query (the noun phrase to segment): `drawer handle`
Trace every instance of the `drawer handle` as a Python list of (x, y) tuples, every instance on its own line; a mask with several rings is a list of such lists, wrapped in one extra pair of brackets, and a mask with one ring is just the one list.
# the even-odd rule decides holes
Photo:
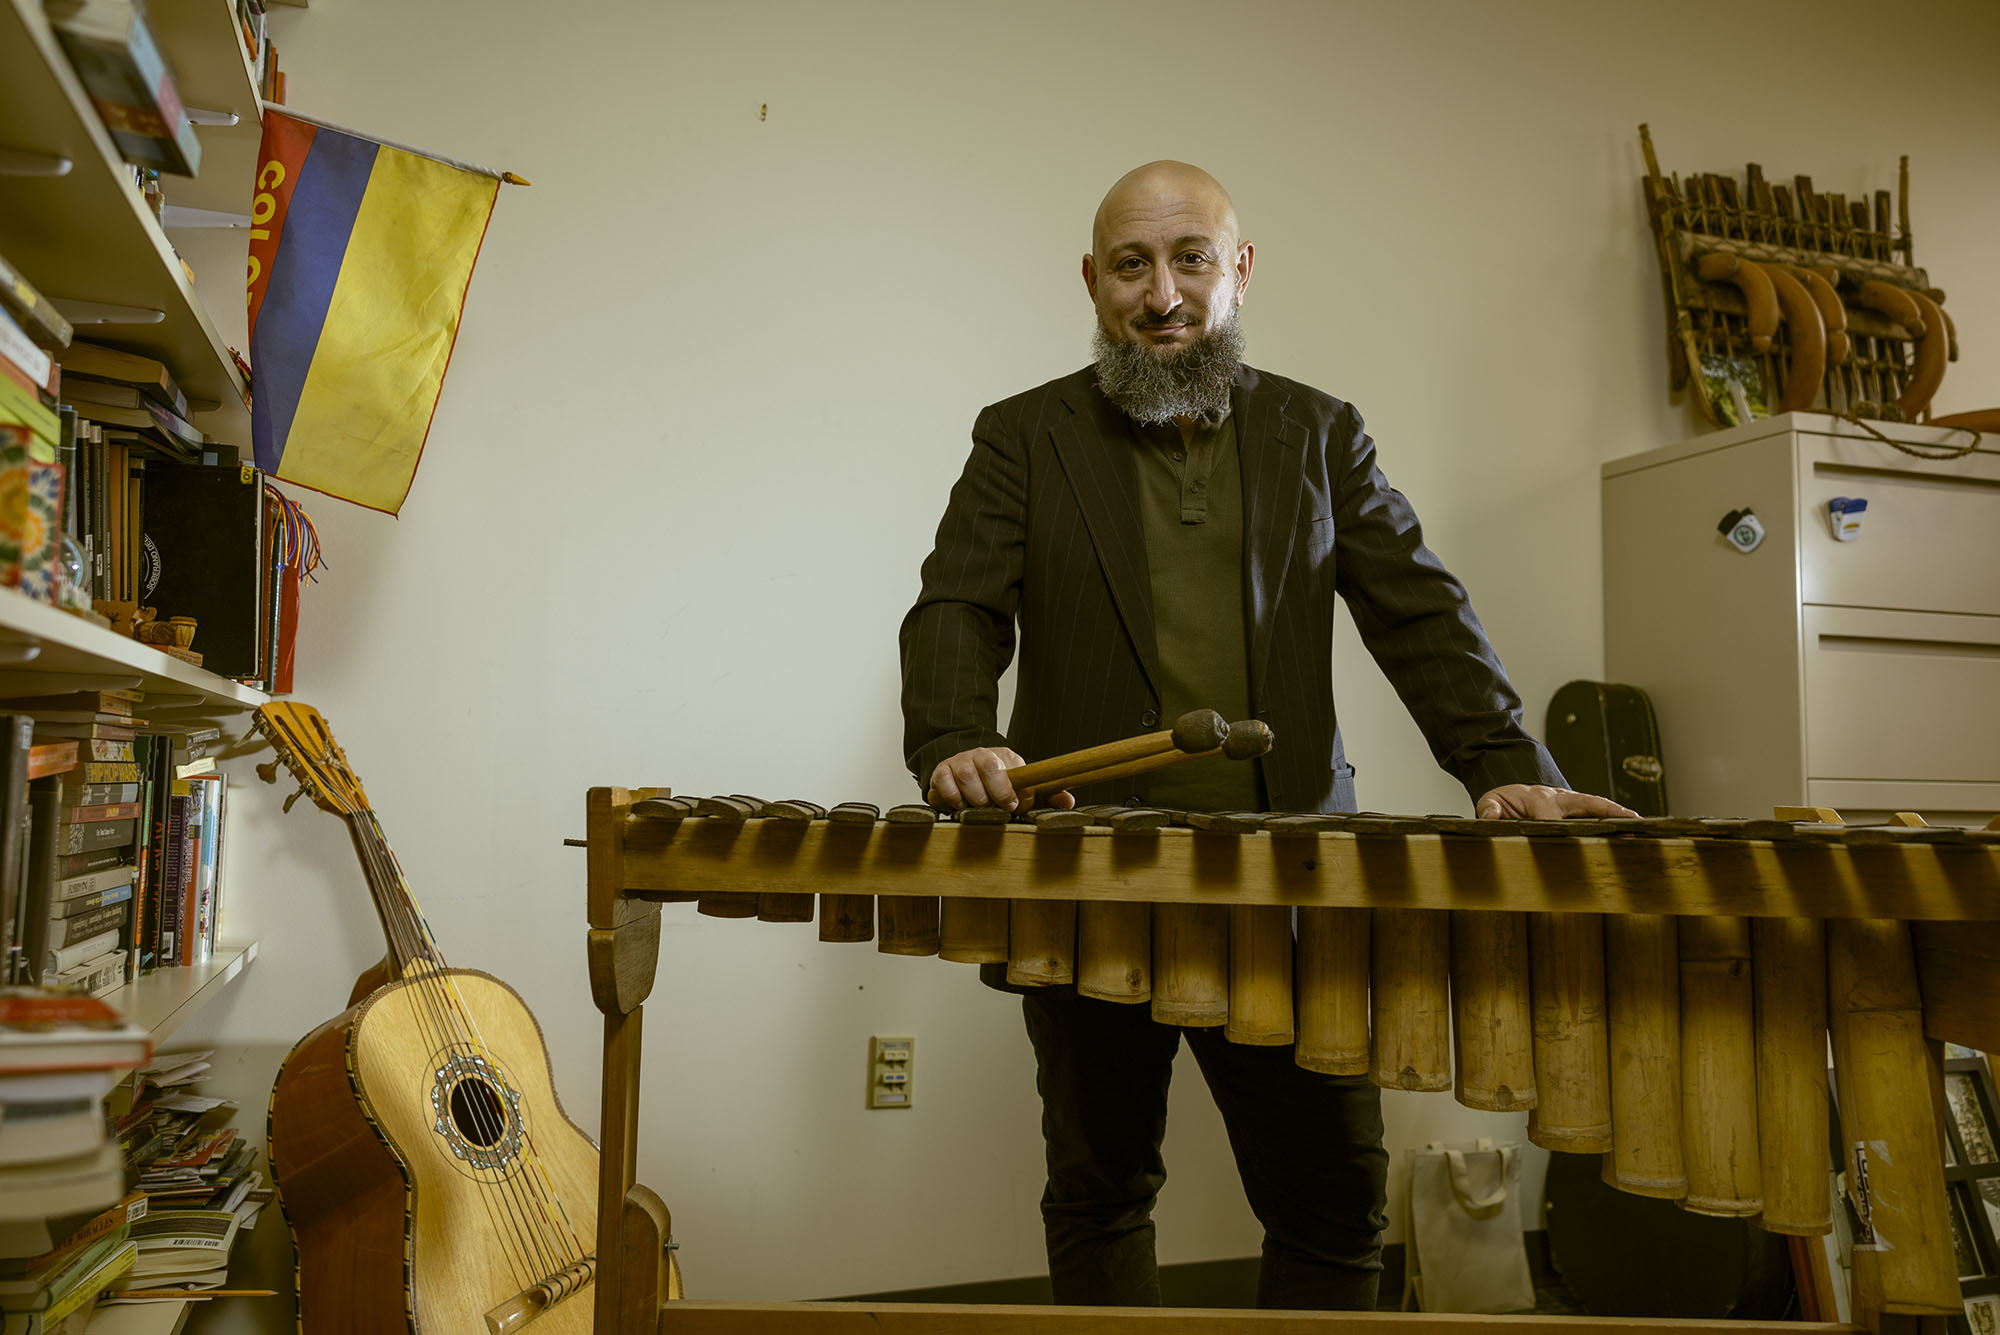
[(1887, 636), (1846, 635), (1822, 633), (1817, 638), (1821, 650), (1982, 659), (2000, 659), (2000, 643), (1923, 639)]

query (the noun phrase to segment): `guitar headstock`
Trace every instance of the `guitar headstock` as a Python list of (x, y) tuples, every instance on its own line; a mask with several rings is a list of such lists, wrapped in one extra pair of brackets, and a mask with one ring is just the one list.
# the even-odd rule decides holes
[(252, 725), (271, 741), (281, 761), (319, 807), (344, 817), (369, 810), (371, 804), (325, 720), (312, 706), (288, 701), (274, 701), (255, 710)]

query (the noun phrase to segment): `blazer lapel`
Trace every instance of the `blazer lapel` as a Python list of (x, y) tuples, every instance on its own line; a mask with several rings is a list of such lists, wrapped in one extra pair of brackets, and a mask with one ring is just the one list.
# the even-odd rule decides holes
[(1082, 515), (1110, 592), (1147, 678), (1157, 692), (1160, 679), (1142, 520), (1138, 507), (1136, 472), (1131, 441), (1122, 417), (1091, 385), (1066, 389), (1062, 398), (1072, 413), (1052, 428), (1054, 446)]
[(1232, 396), (1245, 507), (1245, 598), (1251, 624), (1250, 661), (1252, 700), (1262, 700), (1272, 645), (1276, 603), (1292, 553), (1303, 480), (1303, 460), (1308, 437), (1304, 427), (1284, 414), (1289, 396), (1275, 387), (1263, 385), (1256, 371), (1244, 366)]

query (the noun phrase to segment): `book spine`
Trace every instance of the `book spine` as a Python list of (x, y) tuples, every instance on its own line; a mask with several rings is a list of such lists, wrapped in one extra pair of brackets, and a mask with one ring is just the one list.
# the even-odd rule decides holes
[[(122, 850), (111, 849), (64, 856), (59, 859), (56, 873), (59, 879), (67, 879), (88, 873), (118, 866), (123, 860)], [(141, 829), (145, 828), (142, 822)]]
[(44, 965), (44, 983), (66, 970), (120, 948), (123, 928), (115, 928), (74, 943), (47, 950)]
[(207, 784), (199, 782), (189, 782), (190, 803), (186, 819), (187, 848), (182, 871), (182, 910), (180, 939), (180, 959), (183, 966), (196, 964), (202, 959), (201, 940), (202, 933), (201, 896)]
[(34, 386), (51, 394), (56, 393), (59, 382), (59, 374), (49, 353), (35, 344), (17, 322), (4, 310), (0, 310), (0, 355), (20, 370)]
[(127, 820), (81, 824), (66, 824), (59, 826), (58, 841), (55, 851), (58, 855), (82, 853), (92, 850), (119, 847), (132, 841), (136, 820)]
[(220, 906), (222, 836), (225, 807), (225, 781), (219, 774), (204, 779), (209, 790), (204, 803), (200, 898), (200, 956), (204, 961), (211, 955), (218, 938)]
[(190, 801), (183, 781), (175, 781), (167, 802), (168, 812), (159, 909), (158, 962), (161, 967), (178, 966), (181, 962), (182, 915), (188, 853), (188, 816)]
[(65, 918), (89, 911), (105, 905), (129, 902), (135, 898), (134, 885), (127, 884), (94, 891), (62, 900), (56, 907), (57, 914)]
[(53, 920), (53, 873), (57, 791), (54, 779), (36, 779), (28, 784), (30, 846), (26, 874), (22, 941), (24, 983), (45, 984), (48, 931)]
[(134, 819), (140, 815), (140, 803), (132, 802), (73, 806), (65, 809), (67, 822), (73, 824)]
[(77, 500), (78, 478), (77, 441), (78, 418), (74, 408), (64, 405), (59, 408), (58, 463), (64, 468), (64, 482), (62, 524), (64, 534), (73, 540), (77, 537)]
[(122, 862), (116, 866), (76, 876), (63, 878), (56, 882), (54, 892), (56, 898), (65, 901), (76, 896), (131, 884), (134, 878), (134, 870), (131, 864)]
[(28, 792), (26, 765), (33, 720), (19, 715), (0, 715), (0, 983), (14, 982), (24, 970), (18, 953), (23, 934), (22, 914), (26, 899)]
[(66, 947), (111, 930), (122, 930), (127, 924), (130, 911), (129, 901), (104, 905), (79, 914), (61, 919), (59, 929), (52, 925), (52, 944), (58, 948)]
[(167, 856), (168, 816), (172, 786), (173, 746), (170, 739), (162, 737), (153, 741), (146, 789), (150, 810), (150, 823), (142, 828), (146, 843), (145, 876), (137, 891), (140, 902), (138, 925), (142, 967), (156, 967), (164, 961), (161, 951), (162, 889)]
[(61, 347), (69, 344), (73, 331), (71, 324), (34, 286), (0, 256), (0, 293), (13, 308), (27, 319), (38, 341), (46, 345)]
[[(122, 784), (139, 782), (139, 774), (137, 765), (128, 761), (105, 761), (87, 760), (82, 762), (80, 767), (85, 783), (109, 783)], [(74, 758), (75, 751), (69, 753)]]
[(62, 791), (62, 800), (67, 807), (125, 804), (140, 801), (140, 783), (93, 783), (71, 782), (75, 775), (67, 776)]

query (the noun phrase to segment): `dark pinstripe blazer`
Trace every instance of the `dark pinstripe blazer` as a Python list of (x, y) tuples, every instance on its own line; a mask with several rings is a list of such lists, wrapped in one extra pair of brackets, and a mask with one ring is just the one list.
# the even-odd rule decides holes
[[(922, 592), (901, 626), (906, 758), (921, 786), (940, 759), (974, 746), (1008, 745), (1031, 760), (1162, 727), (1151, 594), (1128, 419), (1099, 392), (1092, 367), (983, 409), (973, 429), (973, 449), (922, 569)], [(1244, 367), (1232, 395), (1242, 479), (1245, 595), (1252, 707), (1275, 731), (1276, 746), (1260, 763), (1267, 801), (1273, 810), (1353, 810), (1354, 798), (1332, 698), (1332, 640), (1336, 593), (1347, 602), (1362, 638), (1420, 726), (1438, 761), (1474, 796), (1507, 782), (1563, 782), (1547, 751), (1523, 729), (1520, 704), (1459, 583), (1424, 545), (1414, 511), (1376, 467), (1374, 446), (1352, 406), (1300, 383)], [(1018, 644), (1020, 659), (1013, 718), (1005, 736), (996, 730), (997, 682)], [(1080, 803), (1144, 800), (1148, 784), (1144, 776), (1076, 793)]]

